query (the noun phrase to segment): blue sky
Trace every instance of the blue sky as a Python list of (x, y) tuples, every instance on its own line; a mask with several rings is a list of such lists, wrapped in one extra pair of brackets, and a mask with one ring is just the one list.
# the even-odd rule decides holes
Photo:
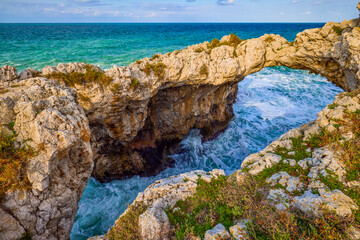
[(340, 21), (344, 19), (351, 19), (359, 16), (356, 7), (358, 0), (167, 0), (137, 0), (133, 1), (127, 0), (67, 0), (63, 1), (57, 0), (0, 0), (0, 22), (119, 22), (313, 22)]

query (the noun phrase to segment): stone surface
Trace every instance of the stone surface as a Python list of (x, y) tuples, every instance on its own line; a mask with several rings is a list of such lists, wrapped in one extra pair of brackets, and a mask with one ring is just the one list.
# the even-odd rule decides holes
[(139, 225), (141, 236), (142, 239), (147, 240), (163, 240), (168, 239), (168, 235), (170, 228), (170, 223), (168, 218), (164, 210), (160, 208), (148, 208), (144, 213), (139, 216)]
[(217, 224), (213, 229), (206, 231), (205, 235), (204, 240), (230, 240), (231, 238), (230, 234), (229, 233), (222, 224)]
[(18, 74), (16, 68), (8, 65), (4, 65), (3, 67), (0, 67), (0, 83), (2, 82), (6, 82), (14, 80), (18, 78)]
[[(32, 139), (26, 143), (36, 150), (37, 154), (29, 160), (26, 169), (26, 173), (30, 183), (30, 190), (7, 191), (4, 198), (0, 204), (0, 208), (11, 215), (25, 231), (29, 232), (34, 240), (41, 239), (68, 239), (78, 206), (78, 202), (91, 174), (93, 163), (93, 157), (90, 142), (90, 130), (85, 113), (78, 103), (75, 91), (67, 87), (61, 87), (58, 83), (42, 78), (31, 78), (4, 86), (8, 91), (0, 95), (0, 106), (5, 106), (1, 111), (0, 119), (2, 126), (6, 128), (10, 123), (14, 122), (14, 130), (18, 133), (16, 140), (18, 145), (22, 145), (25, 140)], [(7, 228), (0, 234), (14, 234), (12, 228)], [(7, 240), (18, 239), (14, 237)]]
[(20, 239), (25, 232), (24, 228), (22, 227), (16, 219), (2, 209), (0, 207), (0, 240)]
[(230, 233), (232, 237), (236, 240), (244, 240), (248, 239), (246, 223), (248, 222), (246, 220), (242, 220), (235, 225), (229, 228)]
[[(305, 69), (324, 76), (330, 81), (340, 86), (345, 90), (352, 90), (360, 86), (359, 55), (359, 18), (341, 23), (329, 22), (321, 28), (306, 30), (298, 34), (294, 42), (290, 43), (280, 35), (268, 34), (258, 38), (242, 41), (237, 47), (226, 45), (210, 49), (207, 42), (191, 46), (179, 51), (158, 55), (155, 59), (144, 58), (126, 67), (115, 66), (105, 71), (105, 74), (114, 79), (109, 85), (93, 84), (82, 84), (74, 86), (80, 97), (80, 103), (87, 113), (92, 131), (92, 144), (95, 151), (95, 169), (93, 175), (97, 180), (104, 181), (119, 179), (136, 174), (143, 175), (154, 175), (174, 163), (168, 156), (176, 150), (181, 139), (193, 128), (199, 128), (207, 140), (225, 128), (233, 116), (232, 105), (236, 98), (237, 84), (246, 76), (267, 67), (282, 65), (292, 68)], [(70, 73), (86, 71), (84, 63), (68, 63), (53, 67), (47, 66), (42, 69), (43, 76), (52, 72)], [(313, 125), (306, 132), (306, 137), (319, 131), (319, 127), (330, 124), (324, 120), (319, 125)], [(150, 69), (158, 64), (164, 64), (163, 71), (157, 73)], [(265, 165), (260, 165), (250, 173), (261, 172)], [(290, 140), (281, 142), (285, 148), (290, 148)], [(224, 43), (229, 40), (229, 35), (220, 39)], [(335, 28), (345, 29), (340, 33), (335, 32)], [(204, 66), (207, 70), (205, 75), (200, 69)], [(333, 112), (335, 118), (342, 118), (337, 113)], [(97, 66), (92, 67), (101, 72)]]

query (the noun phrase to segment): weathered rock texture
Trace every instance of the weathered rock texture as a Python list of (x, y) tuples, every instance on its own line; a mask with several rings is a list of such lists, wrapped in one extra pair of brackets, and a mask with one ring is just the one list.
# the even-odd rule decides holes
[[(286, 159), (277, 154), (278, 149), (282, 149), (292, 155), (293, 147), (292, 139), (301, 139), (305, 141), (313, 135), (318, 134), (324, 129), (332, 132), (332, 128), (344, 114), (358, 113), (360, 109), (360, 94), (353, 96), (346, 93), (340, 93), (336, 98), (333, 104), (329, 105), (319, 113), (317, 119), (296, 129), (291, 130), (274, 141), (261, 151), (245, 158), (240, 169), (235, 173), (237, 184), (243, 184), (246, 174), (257, 175), (263, 174), (264, 170), (280, 165), (282, 169), (268, 177), (266, 181), (271, 187), (265, 201), (260, 204), (274, 206), (281, 211), (286, 211), (295, 208), (316, 217), (320, 217), (329, 210), (344, 218), (352, 218), (355, 210), (358, 210), (360, 206), (356, 203), (357, 199), (353, 199), (348, 196), (347, 187), (360, 189), (360, 179), (350, 181), (345, 178), (346, 174), (349, 170), (345, 165), (340, 150), (334, 151), (331, 143), (323, 147), (306, 150), (310, 156), (303, 159)], [(186, 173), (157, 181), (139, 194), (130, 206), (145, 206), (147, 209), (145, 213), (139, 216), (139, 223), (142, 239), (169, 239), (167, 229), (171, 228), (165, 210), (182, 211), (174, 207), (177, 201), (186, 199), (195, 193), (199, 176), (206, 182), (210, 182), (212, 178), (224, 174), (223, 170), (214, 170), (209, 173), (198, 171)], [(230, 239), (230, 235), (220, 222), (215, 227), (207, 231), (204, 239)], [(246, 224), (247, 220), (241, 220), (229, 229), (233, 239), (248, 239)], [(323, 181), (321, 177), (333, 176), (345, 186), (343, 192), (339, 189), (330, 189)], [(360, 230), (355, 227), (351, 227), (347, 229), (349, 239), (358, 239)], [(292, 177), (287, 171), (291, 167), (304, 169), (304, 173)], [(343, 137), (349, 141), (356, 136), (349, 132)], [(122, 221), (121, 217), (115, 222), (115, 232), (117, 224)], [(111, 239), (107, 234), (102, 239)], [(127, 214), (126, 210), (123, 215)], [(152, 229), (147, 231), (144, 229)]]
[(42, 78), (31, 78), (23, 81), (5, 83), (0, 83), (3, 92), (0, 96), (0, 123), (4, 131), (7, 126), (14, 124), (14, 129), (18, 134), (15, 141), (20, 145), (25, 142), (36, 151), (36, 155), (29, 160), (26, 168), (26, 172), (30, 185), (28, 190), (10, 190), (5, 193), (5, 197), (0, 201), (0, 239), (8, 240), (20, 238), (25, 231), (31, 234), (33, 239), (68, 239), (78, 206), (78, 202), (91, 174), (93, 166), (93, 157), (90, 142), (90, 131), (87, 118), (82, 108), (77, 102), (76, 92), (70, 88), (61, 86), (56, 82)]
[[(267, 67), (281, 65), (292, 68), (303, 69), (325, 76), (332, 82), (347, 91), (355, 89), (360, 85), (359, 59), (360, 43), (360, 34), (359, 19), (337, 23), (328, 23), (322, 28), (306, 30), (298, 34), (294, 42), (290, 43), (278, 35), (265, 35), (256, 39), (243, 40), (237, 45), (232, 42), (230, 36), (224, 36), (216, 48), (207, 42), (201, 44), (190, 46), (183, 50), (165, 54), (159, 54), (151, 59), (146, 58), (124, 67), (115, 66), (104, 73), (114, 79), (109, 85), (89, 84), (74, 85), (80, 97), (80, 102), (87, 113), (92, 131), (92, 144), (95, 150), (95, 160), (94, 177), (102, 182), (135, 174), (146, 175), (155, 174), (172, 164), (168, 156), (191, 128), (200, 128), (206, 139), (226, 127), (233, 115), (232, 104), (236, 97), (237, 83), (246, 76)], [(85, 71), (85, 64), (76, 63), (72, 64), (60, 64), (55, 67), (45, 67), (42, 71), (43, 75), (55, 72), (69, 73)]]
[[(298, 167), (304, 169), (307, 174), (301, 178), (308, 181), (300, 180), (301, 176), (297, 177), (291, 176), (287, 173), (283, 171), (276, 173), (266, 180), (273, 187), (281, 185), (283, 189), (277, 189), (271, 190), (268, 199), (271, 202), (280, 210), (284, 210), (292, 206), (296, 207), (303, 211), (316, 216), (321, 216), (326, 209), (336, 212), (339, 216), (348, 217), (352, 215), (354, 210), (358, 210), (359, 206), (354, 201), (354, 200), (338, 189), (331, 190), (321, 181), (322, 177), (333, 176), (341, 182), (345, 186), (356, 188), (360, 186), (359, 179), (351, 181), (346, 179), (347, 168), (342, 157), (342, 150), (336, 149), (330, 143), (322, 148), (318, 148), (311, 150), (309, 147), (308, 151), (311, 157), (305, 158), (297, 161), (293, 159), (284, 159), (275, 152), (280, 148), (291, 150), (293, 148), (291, 139), (300, 138), (305, 141), (313, 135), (319, 134), (323, 131), (331, 132), (336, 130), (337, 120), (344, 120), (344, 115), (360, 111), (360, 93), (356, 96), (350, 96), (344, 92), (337, 95), (333, 104), (329, 105), (323, 110), (318, 113), (317, 119), (296, 129), (292, 129), (270, 144), (266, 148), (259, 152), (251, 155), (246, 158), (241, 165), (242, 169), (238, 173), (245, 170), (254, 175), (261, 174), (264, 169), (273, 167), (277, 164), (282, 164), (286, 166)], [(352, 140), (356, 135), (350, 131), (341, 135), (347, 140)], [(303, 193), (298, 196), (293, 195), (294, 192)], [(340, 125), (340, 130), (345, 127)]]
[[(3, 239), (13, 239), (28, 230), (36, 239), (67, 239), (74, 219), (78, 201), (91, 173), (94, 159), (95, 167), (93, 174), (98, 180), (105, 181), (137, 174), (147, 175), (156, 173), (172, 163), (167, 157), (191, 128), (199, 128), (207, 139), (225, 127), (232, 117), (232, 104), (236, 97), (237, 83), (245, 77), (266, 67), (282, 65), (292, 68), (304, 69), (324, 76), (348, 92), (360, 87), (360, 40), (359, 19), (337, 23), (328, 23), (322, 28), (307, 30), (298, 34), (293, 44), (278, 35), (265, 35), (259, 38), (241, 41), (238, 45), (231, 41), (231, 36), (226, 36), (214, 48), (208, 42), (188, 47), (183, 50), (143, 59), (126, 67), (114, 67), (104, 72), (114, 80), (107, 84), (85, 82), (74, 86), (75, 91), (58, 83), (42, 78), (36, 78), (40, 73), (31, 69), (26, 70), (18, 76), (15, 68), (8, 66), (0, 67), (0, 124), (5, 125), (15, 121), (15, 129), (19, 134), (17, 138), (20, 145), (25, 139), (33, 139), (28, 143), (39, 151), (36, 157), (30, 159), (27, 169), (28, 178), (31, 184), (31, 190), (7, 192), (5, 200), (1, 204), (1, 223), (11, 223), (9, 227), (1, 227)], [(337, 210), (342, 207), (348, 212), (357, 207), (339, 191), (322, 190), (317, 181), (313, 181), (311, 187), (319, 189), (321, 199), (308, 201), (311, 193), (305, 192), (302, 197), (292, 199), (299, 207), (316, 206), (312, 201), (325, 203)], [(340, 178), (343, 170), (340, 163), (327, 158), (336, 159), (336, 155), (328, 153), (329, 149), (319, 149), (310, 160), (295, 162), (289, 160), (289, 164), (297, 164), (303, 168), (311, 166), (311, 176), (321, 173), (324, 167), (332, 168)], [(258, 174), (263, 168), (279, 163), (282, 159), (270, 152), (254, 160), (250, 170), (252, 174)], [(69, 73), (86, 71), (85, 64), (74, 63), (42, 68), (41, 75), (45, 76), (54, 72)], [(311, 188), (299, 183), (299, 179), (281, 173), (268, 180), (283, 184), (288, 191)], [(324, 114), (328, 117), (317, 125), (326, 125), (330, 118), (342, 117), (341, 108)], [(317, 131), (316, 125), (310, 124), (308, 129), (300, 133), (306, 136)], [(151, 188), (139, 198), (149, 195), (153, 198), (159, 198), (159, 191), (152, 193)], [(179, 198), (164, 194), (170, 203)], [(337, 204), (333, 203), (333, 199), (343, 199)], [(178, 187), (169, 191), (184, 191)], [(93, 157), (89, 139), (95, 152)], [(284, 139), (283, 144), (289, 144), (289, 139)], [(77, 103), (77, 94), (81, 107)], [(92, 67), (102, 72), (97, 66)], [(351, 108), (358, 108), (355, 103)]]

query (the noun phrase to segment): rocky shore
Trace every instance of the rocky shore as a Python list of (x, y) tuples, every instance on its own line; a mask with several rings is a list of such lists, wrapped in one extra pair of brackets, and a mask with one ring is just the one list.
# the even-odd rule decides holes
[[(238, 82), (248, 75), (267, 67), (280, 66), (306, 70), (323, 76), (348, 92), (337, 96), (333, 104), (321, 111), (315, 121), (287, 133), (260, 152), (245, 159), (239, 171), (231, 177), (226, 177), (220, 169), (210, 173), (194, 172), (158, 181), (142, 192), (104, 238), (109, 239), (124, 239), (119, 234), (125, 221), (130, 217), (135, 219), (134, 232), (143, 239), (162, 239), (171, 238), (180, 231), (176, 226), (178, 214), (186, 214), (177, 201), (196, 195), (200, 186), (208, 187), (217, 182), (225, 186), (229, 182), (241, 188), (250, 183), (263, 186), (252, 190), (263, 192), (262, 206), (272, 206), (280, 212), (295, 208), (316, 218), (322, 216), (326, 209), (336, 212), (340, 217), (354, 220), (346, 222), (343, 234), (357, 240), (359, 218), (359, 181), (357, 157), (347, 153), (344, 144), (353, 152), (358, 153), (358, 123), (360, 107), (358, 88), (360, 84), (360, 18), (339, 23), (328, 22), (323, 28), (305, 30), (298, 34), (294, 42), (290, 42), (278, 35), (268, 34), (256, 39), (243, 40), (232, 34), (221, 39), (190, 46), (183, 50), (142, 59), (125, 67), (116, 66), (106, 71), (92, 65), (81, 63), (60, 64), (54, 67), (47, 66), (40, 71), (28, 69), (18, 74), (14, 67), (6, 66), (0, 68), (0, 110), (1, 140), (8, 143), (1, 158), (9, 158), (6, 149), (18, 155), (30, 149), (34, 152), (19, 164), (21, 183), (2, 180), (0, 206), (0, 239), (18, 239), (24, 236), (30, 236), (34, 239), (68, 239), (82, 193), (91, 175), (101, 182), (136, 175), (154, 175), (173, 163), (167, 156), (175, 151), (182, 138), (193, 128), (200, 129), (205, 138), (210, 138), (226, 127), (233, 115), (232, 105), (236, 97)], [(252, 236), (246, 228), (253, 225), (251, 215), (245, 218), (232, 220), (231, 235)], [(211, 225), (216, 226), (212, 231), (204, 233), (205, 239), (215, 239), (214, 234), (223, 232), (224, 238), (228, 238), (229, 223), (217, 222), (216, 217)], [(8, 173), (11, 165), (3, 165), (1, 171)]]

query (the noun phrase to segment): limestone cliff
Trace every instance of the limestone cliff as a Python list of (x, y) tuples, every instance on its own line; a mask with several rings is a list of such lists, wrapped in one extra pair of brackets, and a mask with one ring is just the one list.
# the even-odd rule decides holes
[[(206, 196), (200, 195), (202, 218), (195, 218), (205, 223), (207, 218), (216, 218), (211, 221), (214, 228), (206, 231), (205, 236), (194, 235), (193, 226), (182, 219), (194, 214), (194, 206), (189, 206), (185, 199), (196, 196), (196, 192), (201, 190), (199, 179), (206, 182), (211, 182), (225, 173), (221, 170), (214, 170), (207, 174), (201, 171), (187, 173), (160, 180), (149, 186), (145, 191), (140, 193), (124, 214), (122, 214), (107, 234), (93, 239), (120, 239), (131, 234), (126, 230), (125, 224), (135, 224), (136, 231), (130, 236), (145, 239), (177, 239), (173, 234), (174, 229), (185, 228), (185, 239), (198, 239), (203, 236), (205, 240), (218, 239), (230, 239), (230, 235), (217, 216), (226, 215), (228, 219), (221, 220), (230, 222), (233, 214), (237, 217), (229, 231), (234, 239), (256, 239), (256, 218), (269, 218), (268, 214), (273, 215), (270, 219), (274, 221), (277, 211), (282, 219), (291, 215), (295, 224), (286, 226), (287, 235), (274, 235), (272, 239), (277, 239), (276, 236), (286, 236), (286, 239), (293, 239), (299, 232), (291, 232), (297, 221), (307, 221), (311, 218), (321, 222), (321, 217), (330, 212), (334, 214), (329, 217), (329, 223), (338, 215), (346, 224), (341, 225), (341, 239), (350, 239), (355, 240), (360, 238), (360, 223), (358, 217), (353, 218), (360, 213), (360, 192), (359, 163), (358, 154), (360, 150), (359, 141), (360, 95), (358, 90), (351, 93), (339, 93), (334, 102), (318, 113), (317, 119), (296, 129), (292, 129), (270, 144), (263, 150), (247, 157), (241, 165), (241, 169), (227, 179), (224, 188), (232, 188), (234, 183), (238, 189), (248, 188), (249, 178), (254, 178), (257, 184), (251, 186), (253, 195), (247, 195), (240, 191), (230, 191), (225, 193), (226, 204), (222, 202), (220, 206), (231, 204), (234, 213), (227, 215), (223, 212), (211, 216), (208, 209)], [(325, 239), (337, 236), (334, 232), (323, 232), (320, 238), (316, 238), (317, 226), (313, 225), (314, 234), (307, 238), (302, 235), (306, 239)], [(264, 196), (257, 202), (243, 202), (243, 200), (257, 194)], [(210, 194), (218, 188), (221, 182), (217, 182), (205, 194)], [(181, 220), (178, 225), (174, 225), (174, 217), (180, 214)], [(269, 227), (262, 225), (259, 229), (266, 233)], [(217, 206), (217, 199), (222, 197), (216, 196), (211, 204)], [(128, 215), (138, 220), (129, 222)], [(187, 214), (183, 214), (187, 209), (192, 209)], [(143, 209), (135, 213), (134, 209)], [(177, 203), (180, 199), (184, 202)]]
[[(26, 145), (34, 149), (35, 155), (28, 160), (25, 169), (26, 178), (29, 182), (27, 187), (20, 190), (10, 188), (0, 200), (0, 239), (7, 240), (21, 238), (22, 234), (29, 233), (35, 239), (68, 239), (82, 193), (88, 182), (93, 166), (93, 157), (90, 142), (90, 131), (87, 118), (84, 111), (78, 103), (75, 91), (67, 87), (62, 87), (56, 82), (42, 78), (31, 78), (26, 80), (9, 82), (0, 82), (0, 134), (5, 134), (9, 131), (15, 131), (16, 135), (15, 143), (19, 146)], [(12, 76), (8, 74), (4, 76)]]
[[(165, 54), (154, 55), (152, 59), (146, 58), (131, 64), (127, 67), (114, 67), (104, 72), (114, 80), (106, 84), (75, 84), (74, 87), (79, 95), (81, 104), (87, 113), (92, 131), (92, 144), (95, 150), (95, 160), (94, 177), (102, 182), (117, 178), (121, 178), (135, 174), (146, 175), (155, 174), (171, 164), (171, 160), (167, 157), (191, 128), (201, 129), (205, 137), (210, 137), (227, 125), (232, 116), (232, 104), (236, 97), (237, 83), (246, 76), (267, 67), (281, 65), (292, 68), (305, 69), (324, 76), (332, 82), (348, 91), (356, 88), (360, 85), (359, 56), (360, 44), (358, 40), (360, 36), (359, 19), (337, 23), (327, 23), (323, 28), (307, 30), (298, 34), (294, 42), (289, 42), (277, 35), (265, 35), (257, 39), (241, 40), (232, 35), (223, 37), (220, 41), (207, 42), (189, 47), (183, 50)], [(86, 64), (60, 64), (55, 67), (45, 67), (41, 74), (84, 72)]]
[[(0, 123), (4, 132), (15, 130), (17, 147), (27, 145), (36, 150), (36, 155), (29, 159), (25, 169), (29, 184), (28, 189), (7, 191), (0, 204), (0, 224), (0, 230), (2, 239), (16, 239), (27, 231), (36, 239), (67, 239), (75, 216), (78, 202), (92, 171), (97, 180), (104, 181), (139, 174), (146, 175), (155, 174), (172, 163), (167, 157), (191, 128), (200, 128), (207, 139), (226, 127), (232, 116), (232, 104), (236, 97), (237, 83), (245, 77), (266, 67), (282, 65), (292, 68), (304, 69), (325, 76), (330, 81), (348, 91), (358, 88), (360, 84), (360, 74), (359, 70), (360, 34), (359, 19), (338, 23), (328, 23), (322, 28), (307, 30), (299, 34), (293, 43), (277, 35), (265, 35), (256, 39), (242, 40), (233, 35), (223, 37), (220, 42), (215, 40), (188, 47), (183, 50), (143, 59), (124, 67), (115, 66), (105, 71), (95, 66), (75, 63), (43, 68), (41, 72), (31, 69), (26, 70), (19, 75), (14, 67), (6, 66), (0, 68)], [(279, 157), (269, 154), (255, 159), (248, 171), (262, 171), (261, 167), (280, 162)], [(327, 165), (318, 156), (328, 154), (328, 149), (317, 149), (308, 160), (295, 164), (318, 167), (316, 171)], [(298, 188), (301, 184), (284, 173), (280, 173), (268, 182), (282, 180), (287, 189), (289, 180)], [(45, 78), (55, 78), (62, 73), (69, 74), (77, 79), (71, 84)], [(105, 81), (89, 82), (76, 73), (86, 73), (94, 70), (94, 75)], [(320, 186), (318, 192), (328, 198), (342, 196), (340, 192), (321, 191)], [(336, 108), (336, 112), (331, 111), (326, 127), (332, 130), (330, 118), (341, 115), (340, 110)], [(311, 124), (310, 130), (301, 129), (301, 134), (316, 133), (317, 125)], [(349, 203), (347, 210), (353, 211), (357, 206), (344, 196), (344, 202)], [(143, 216), (161, 215), (166, 219), (162, 213), (154, 210)], [(184, 182), (190, 181), (185, 177)]]

